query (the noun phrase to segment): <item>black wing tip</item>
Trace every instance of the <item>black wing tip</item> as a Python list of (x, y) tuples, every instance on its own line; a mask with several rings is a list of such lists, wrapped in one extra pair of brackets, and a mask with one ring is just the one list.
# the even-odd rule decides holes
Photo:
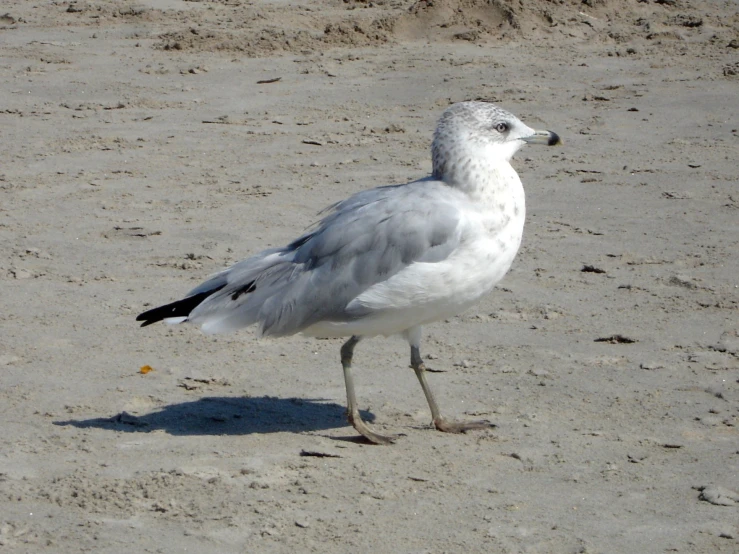
[(140, 315), (136, 317), (136, 321), (143, 321), (143, 323), (141, 323), (140, 327), (145, 327), (155, 323), (162, 320), (163, 319), (150, 318), (142, 317), (146, 314), (140, 314)]
[(151, 309), (140, 314), (136, 317), (136, 321), (143, 321), (141, 328), (169, 318), (186, 317), (201, 303), (212, 294), (222, 289), (226, 285), (222, 285), (214, 289), (206, 292), (199, 293), (178, 301)]
[(136, 317), (136, 321), (142, 321), (141, 327), (145, 327), (161, 321), (166, 318), (165, 312), (162, 308), (172, 308), (168, 304), (167, 306), (163, 306), (149, 310), (140, 314)]

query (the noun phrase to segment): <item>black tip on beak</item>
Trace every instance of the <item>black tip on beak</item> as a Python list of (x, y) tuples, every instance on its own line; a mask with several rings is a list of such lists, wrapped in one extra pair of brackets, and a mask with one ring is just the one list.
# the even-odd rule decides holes
[(535, 144), (551, 146), (559, 145), (563, 145), (561, 138), (554, 132), (546, 130), (535, 130), (534, 134), (530, 136), (522, 138), (522, 140), (530, 144)]

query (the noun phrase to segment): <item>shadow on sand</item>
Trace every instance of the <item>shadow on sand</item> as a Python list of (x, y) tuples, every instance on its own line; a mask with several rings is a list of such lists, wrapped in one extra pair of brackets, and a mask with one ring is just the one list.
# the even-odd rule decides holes
[[(139, 416), (121, 412), (111, 417), (77, 420), (55, 421), (55, 425), (83, 428), (98, 428), (126, 432), (147, 432), (163, 430), (172, 435), (246, 435), (254, 433), (297, 432), (323, 430), (348, 426), (345, 407), (322, 399), (281, 398), (265, 396), (261, 397), (204, 397), (195, 401), (173, 404), (151, 413)], [(375, 415), (363, 410), (361, 414), (365, 421), (372, 422)]]

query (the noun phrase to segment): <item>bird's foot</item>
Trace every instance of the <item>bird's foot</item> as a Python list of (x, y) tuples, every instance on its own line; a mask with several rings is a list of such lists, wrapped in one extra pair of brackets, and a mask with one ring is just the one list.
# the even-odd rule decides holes
[(360, 417), (359, 413), (348, 412), (347, 417), (352, 426), (364, 437), (373, 444), (382, 445), (388, 445), (394, 443), (398, 437), (379, 434), (371, 429)]
[(437, 430), (450, 433), (465, 433), (472, 430), (481, 430), (494, 428), (497, 426), (490, 422), (482, 420), (461, 422), (447, 420), (442, 417), (436, 417), (433, 422)]

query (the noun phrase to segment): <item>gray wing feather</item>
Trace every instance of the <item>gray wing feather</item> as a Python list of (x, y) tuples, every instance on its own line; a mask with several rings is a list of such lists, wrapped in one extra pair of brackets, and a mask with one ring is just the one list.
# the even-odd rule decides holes
[(458, 205), (468, 201), (459, 192), (435, 181), (428, 180), (361, 192), (329, 208), (330, 212), (313, 229), (283, 248), (264, 251), (219, 273), (192, 291), (191, 295), (223, 287), (209, 297), (191, 313), (189, 320), (202, 324), (204, 330), (215, 332), (231, 330), (258, 323), (262, 334), (277, 336), (294, 334), (319, 321), (347, 321), (351, 319), (345, 308), (356, 297), (371, 286), (387, 279), (414, 262), (437, 262), (447, 258), (459, 244), (461, 232)]

